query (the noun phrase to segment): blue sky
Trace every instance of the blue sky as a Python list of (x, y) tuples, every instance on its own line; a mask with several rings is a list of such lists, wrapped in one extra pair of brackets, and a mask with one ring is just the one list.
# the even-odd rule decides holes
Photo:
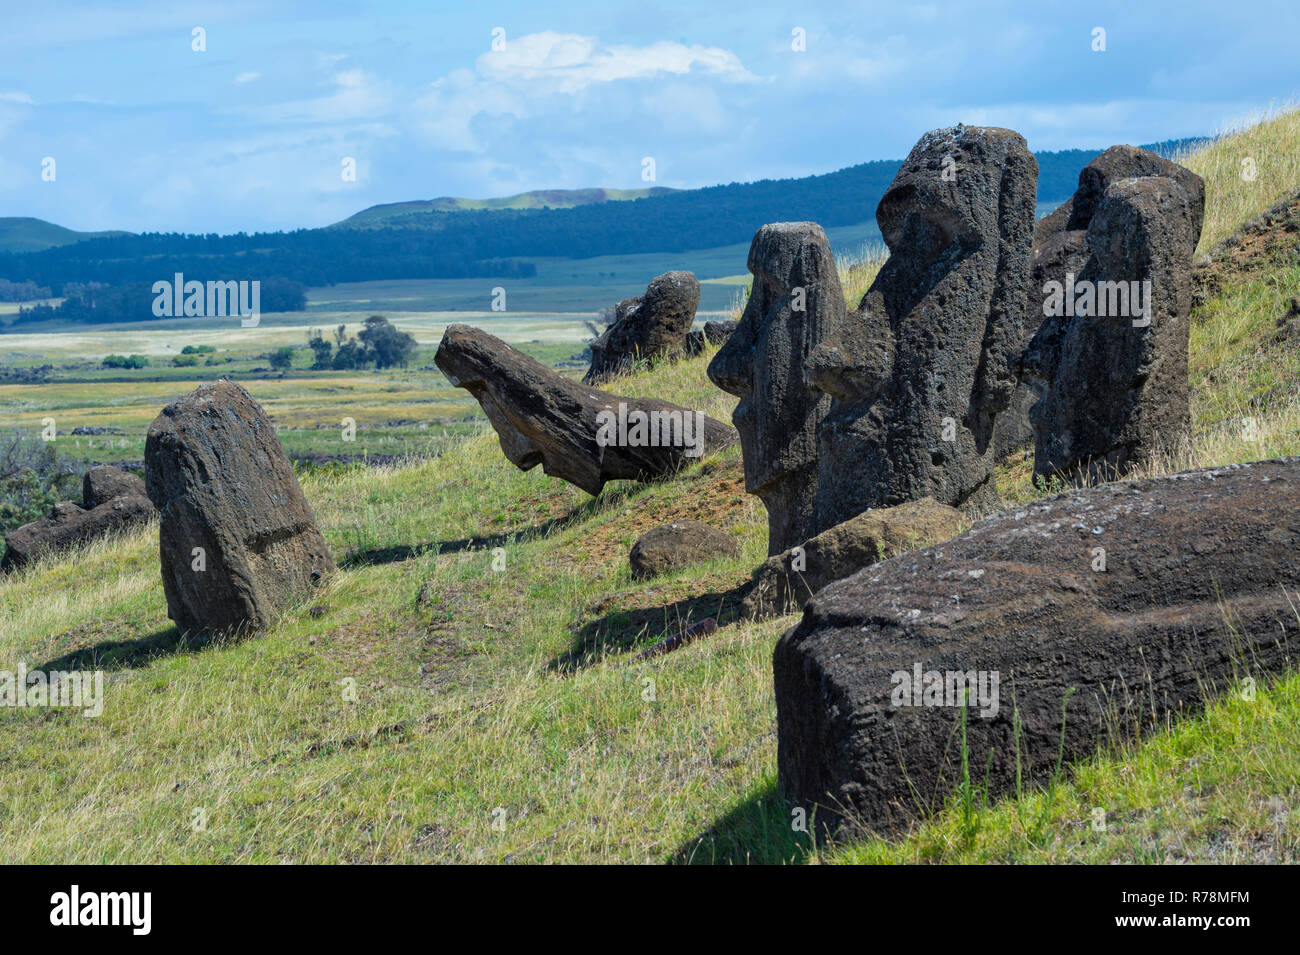
[[(1104, 2), (781, 3), (637, 2), (277, 2), (6, 2), (0, 42), (0, 215), (31, 215), (79, 229), (222, 232), (313, 227), (377, 203), (451, 195), (486, 197), (539, 188), (642, 187), (643, 157), (655, 158), (656, 185), (688, 187), (826, 172), (869, 159), (903, 157), (923, 131), (959, 122), (1008, 126), (1024, 133), (1033, 149), (1096, 148), (1214, 132), (1293, 99), (1300, 90), (1294, 52), (1300, 3)], [(42, 181), (42, 160), (55, 158), (55, 181)], [(356, 159), (355, 182), (341, 175), (344, 156)], [(204, 30), (206, 51), (192, 50), (194, 28)], [(1105, 29), (1105, 51), (1093, 51), (1096, 27)], [(792, 49), (795, 29), (803, 30), (805, 50)], [(496, 29), (504, 30), (504, 49), (491, 49)]]

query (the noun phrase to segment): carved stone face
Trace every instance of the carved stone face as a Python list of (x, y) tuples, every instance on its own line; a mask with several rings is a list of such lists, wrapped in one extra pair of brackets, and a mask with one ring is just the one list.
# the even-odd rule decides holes
[(876, 217), (891, 253), (860, 305), (839, 330), (822, 341), (807, 363), (808, 387), (835, 400), (819, 428), (817, 518), (820, 527), (833, 526), (865, 510), (929, 496), (955, 506), (987, 490), (992, 464), (989, 447), (994, 419), (1007, 404), (1016, 385), (1011, 360), (1018, 349), (1027, 296), (1028, 264), (1031, 250), (1037, 166), (1020, 136), (1008, 130), (960, 126), (928, 133), (914, 148), (880, 203)]
[(805, 389), (803, 363), (822, 336), (844, 320), (845, 309), (834, 258), (823, 230), (814, 223), (778, 223), (763, 226), (753, 238), (747, 266), (755, 278), (748, 304), (735, 331), (710, 364), (708, 374), (717, 386), (741, 399), (732, 416), (742, 443), (747, 490), (762, 499), (769, 513), (769, 553), (778, 553), (816, 534), (812, 521), (813, 476), (816, 468), (816, 428), (830, 401)]

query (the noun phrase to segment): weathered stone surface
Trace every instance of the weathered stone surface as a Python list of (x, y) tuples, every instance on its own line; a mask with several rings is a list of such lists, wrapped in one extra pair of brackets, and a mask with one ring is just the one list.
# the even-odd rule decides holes
[(957, 533), (962, 521), (962, 513), (951, 507), (925, 498), (892, 507), (869, 510), (808, 540), (799, 547), (769, 558), (757, 570), (741, 608), (742, 616), (758, 618), (798, 611), (812, 595), (834, 581), (848, 577), (864, 567), (904, 552), (949, 539)]
[(854, 314), (824, 339), (806, 364), (809, 386), (835, 399), (818, 430), (817, 526), (828, 529), (866, 510), (930, 496), (951, 506), (993, 500), (994, 430), (995, 419), (1008, 405), (1018, 384), (1013, 365), (1021, 345), (1027, 309), (1037, 167), (1021, 136), (1006, 129), (958, 126), (925, 134), (912, 151), (879, 204), (876, 217), (891, 253)]
[(135, 475), (111, 466), (98, 466), (88, 471), (83, 478), (83, 495), (82, 506), (88, 510), (115, 498), (130, 496), (146, 498), (146, 489), (143, 481)]
[(689, 332), (685, 344), (685, 351), (688, 356), (698, 355), (703, 351), (706, 345), (720, 346), (725, 344), (738, 325), (736, 321), (709, 321), (704, 323), (703, 330)]
[(1184, 169), (1181, 177), (1149, 176), (1111, 180), (1092, 214), (1086, 231), (1090, 255), (1062, 296), (1055, 296), (1049, 278), (1044, 310), (1068, 313), (1044, 318), (1021, 358), (1023, 374), (1039, 381), (1042, 397), (1029, 411), (1036, 435), (1035, 474), (1045, 478), (1057, 474), (1069, 480), (1112, 479), (1162, 452), (1176, 450), (1190, 432), (1187, 361), (1192, 285), (1192, 256), (1200, 236), (1205, 192), (1200, 179)]
[(55, 505), (47, 517), (11, 531), (6, 537), (6, 548), (0, 570), (7, 571), (25, 567), (43, 555), (62, 551), (126, 529), (149, 520), (155, 513), (153, 505), (145, 498), (131, 493), (106, 501), (91, 509), (84, 509), (72, 502), (62, 502)]
[[(163, 584), (170, 616), (182, 633), (193, 635), (245, 634), (265, 629), (284, 610), (336, 567), (269, 417), (242, 387), (226, 379), (204, 385), (162, 411), (149, 428), (145, 449), (146, 487), (161, 516), (160, 551)], [(202, 549), (203, 569), (197, 569), (196, 548)]]
[[(541, 464), (546, 474), (563, 479), (592, 494), (598, 494), (608, 480), (623, 479), (647, 481), (673, 474), (691, 461), (735, 441), (734, 430), (702, 414), (659, 400), (620, 397), (568, 379), (482, 330), (462, 324), (448, 326), (434, 360), (452, 384), (466, 389), (476, 398), (497, 433), (505, 456), (523, 471)], [(633, 425), (639, 420), (657, 424), (636, 432)]]
[[(1063, 281), (1066, 272), (1079, 273), (1091, 254), (1086, 232), (1111, 183), (1124, 179), (1151, 176), (1163, 176), (1175, 179), (1193, 194), (1194, 214), (1202, 219), (1204, 210), (1204, 185), (1198, 176), (1184, 167), (1153, 152), (1126, 145), (1116, 145), (1092, 159), (1080, 172), (1078, 188), (1072, 197), (1035, 225), (1032, 264), (1032, 281), (1036, 296), (1041, 295), (1043, 286), (1048, 281)], [(1035, 331), (1042, 318), (1041, 312), (1033, 312), (1031, 318)]]
[(614, 323), (590, 345), (593, 360), (584, 380), (587, 384), (600, 384), (642, 359), (679, 356), (685, 351), (687, 337), (693, 323), (700, 296), (700, 285), (693, 273), (673, 270), (652, 280), (643, 296), (622, 300), (616, 307)]
[(942, 805), (960, 779), (960, 709), (953, 706), (907, 706), (898, 674), (931, 671), (1000, 676), (996, 713), (972, 694), (967, 729), (970, 770), (995, 798), (1014, 791), (1018, 756), (1026, 784), (1050, 776), (1060, 752), (1066, 762), (1088, 757), (1114, 731), (1126, 740), (1202, 708), (1207, 694), (1221, 693), (1237, 679), (1279, 673), (1294, 663), (1294, 596), (1300, 586), (1300, 457), (1075, 490), (985, 520), (952, 541), (875, 565), (822, 590), (808, 603), (802, 622), (782, 635), (774, 654), (780, 783), (790, 801), (816, 811), (821, 824), (889, 832)]
[(826, 334), (844, 322), (846, 310), (834, 258), (823, 229), (813, 222), (766, 224), (753, 236), (747, 266), (755, 278), (750, 296), (737, 328), (709, 364), (708, 373), (715, 385), (741, 399), (732, 415), (740, 435), (747, 491), (760, 497), (769, 515), (769, 554), (777, 554), (817, 533), (814, 506), (817, 464), (817, 427), (831, 404), (828, 397), (807, 391), (803, 378), (803, 363)]
[[(1078, 188), (1072, 197), (1035, 225), (1031, 269), (1031, 304), (1042, 306), (1045, 284), (1052, 281), (1064, 283), (1068, 274), (1079, 276), (1091, 255), (1087, 237), (1089, 225), (1109, 185), (1122, 179), (1146, 176), (1166, 176), (1174, 179), (1188, 189), (1197, 205), (1195, 216), (1203, 217), (1204, 188), (1198, 177), (1189, 170), (1152, 152), (1127, 145), (1116, 145), (1098, 155), (1080, 171)], [(996, 454), (1000, 458), (1015, 448), (1035, 440), (1029, 410), (1041, 396), (1042, 384), (1028, 377), (1021, 384), (1006, 411), (998, 417), (995, 427)], [(1022, 341), (1027, 346), (1045, 317), (1040, 307), (1030, 307)]]
[(716, 528), (695, 520), (680, 520), (653, 528), (635, 542), (628, 558), (634, 578), (646, 578), (660, 575), (697, 563), (722, 556), (733, 556), (739, 552), (739, 545), (732, 536)]

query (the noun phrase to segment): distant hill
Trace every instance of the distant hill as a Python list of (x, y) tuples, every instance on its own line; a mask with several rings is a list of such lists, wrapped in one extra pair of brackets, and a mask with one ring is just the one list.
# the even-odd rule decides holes
[(93, 238), (129, 235), (120, 231), (78, 232), (37, 218), (27, 217), (0, 217), (0, 252), (36, 252), (55, 247), (67, 245)]
[[(863, 184), (863, 171), (871, 169), (873, 182), (881, 172), (891, 180), (902, 160), (879, 160), (821, 175), (779, 180), (766, 180), (692, 189), (657, 187), (641, 189), (605, 189), (601, 188), (536, 190), (506, 197), (486, 199), (471, 199), (447, 197), (375, 205), (327, 227), (348, 229), (367, 228), (441, 228), (447, 213), (486, 211), (562, 210), (617, 201), (627, 201), (672, 195), (687, 202), (699, 194), (720, 188), (757, 190), (762, 187), (774, 186), (792, 196), (803, 192), (809, 183), (846, 186)], [(1059, 204), (1074, 193), (1080, 168), (1102, 151), (1095, 148), (1035, 152), (1039, 165), (1038, 202)], [(1210, 141), (1205, 137), (1163, 141), (1141, 147), (1171, 158)], [(626, 210), (611, 210), (614, 215)]]
[(374, 205), (328, 228), (362, 228), (398, 225), (403, 216), (422, 213), (446, 213), (483, 210), (564, 208), (615, 201), (626, 201), (669, 194), (680, 190), (665, 187), (652, 187), (641, 189), (620, 189), (598, 188), (534, 190), (506, 197), (479, 199), (449, 197)]

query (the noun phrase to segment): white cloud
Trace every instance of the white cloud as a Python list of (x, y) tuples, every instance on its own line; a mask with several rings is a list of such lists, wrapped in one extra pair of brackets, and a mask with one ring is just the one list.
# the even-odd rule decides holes
[(508, 40), (504, 51), (482, 53), (475, 66), (484, 78), (545, 93), (575, 94), (593, 85), (635, 79), (645, 79), (663, 75), (684, 76), (694, 71), (732, 81), (753, 82), (758, 78), (745, 69), (735, 54), (720, 48), (661, 41), (644, 46), (614, 45), (603, 48), (595, 37), (546, 31)]
[(236, 76), (234, 82), (241, 85), (248, 83), (260, 78), (261, 74), (260, 72), (252, 71), (244, 72)]
[[(658, 42), (643, 46), (603, 45), (594, 37), (548, 31), (508, 39), (505, 50), (480, 54), (473, 69), (459, 69), (431, 83), (413, 105), (413, 125), (426, 140), (444, 150), (482, 151), (486, 134), (504, 131), (509, 123), (549, 112), (563, 114), (590, 106), (591, 97), (604, 92), (611, 94), (634, 81), (644, 93), (636, 102), (669, 127), (683, 120), (691, 127), (714, 132), (722, 128), (726, 113), (714, 88), (716, 82), (752, 83), (759, 81), (732, 52), (716, 47), (690, 46), (672, 42)], [(549, 96), (573, 100), (562, 105), (547, 102)], [(620, 109), (630, 104), (620, 101)]]
[(19, 91), (11, 91), (9, 92), (0, 92), (0, 102), (9, 102), (29, 105), (33, 105), (34, 101), (29, 94)]

